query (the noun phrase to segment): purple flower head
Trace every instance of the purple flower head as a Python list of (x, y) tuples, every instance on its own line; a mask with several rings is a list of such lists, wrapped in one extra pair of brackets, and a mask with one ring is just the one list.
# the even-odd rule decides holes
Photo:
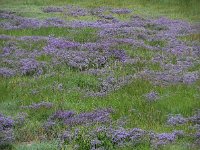
[(145, 97), (148, 101), (154, 101), (158, 99), (158, 93), (157, 93), (153, 91), (151, 92), (146, 94)]
[(123, 50), (112, 50), (111, 52), (110, 50), (111, 56), (111, 57), (115, 57), (114, 58), (119, 60), (123, 62), (125, 61), (127, 56), (126, 55), (125, 51)]
[(71, 111), (57, 111), (57, 112), (53, 114), (50, 118), (54, 120), (57, 119), (61, 119), (62, 120), (70, 118), (74, 116), (75, 114), (75, 112)]
[(179, 114), (174, 116), (171, 115), (168, 117), (167, 124), (172, 125), (174, 126), (179, 125), (185, 124), (188, 120), (180, 115)]
[(12, 128), (14, 124), (14, 120), (10, 119), (12, 118), (6, 117), (2, 114), (0, 114), (0, 128), (4, 130), (8, 128)]
[(183, 78), (183, 83), (187, 84), (191, 84), (194, 83), (199, 79), (199, 75), (196, 73), (188, 73), (184, 75)]
[(81, 44), (74, 42), (68, 41), (63, 39), (53, 38), (49, 38), (48, 43), (49, 46), (54, 48), (63, 49), (72, 48), (76, 48)]
[(14, 70), (6, 68), (0, 68), (0, 76), (7, 77), (11, 77), (15, 75), (16, 73)]
[(20, 62), (21, 66), (20, 69), (22, 74), (25, 75), (32, 75), (38, 72), (39, 70), (40, 65), (39, 62), (38, 63), (35, 59), (29, 58), (25, 58), (27, 59), (22, 59)]
[(12, 118), (6, 117), (2, 114), (0, 114), (0, 148), (3, 145), (10, 144), (14, 141), (14, 137), (12, 129), (14, 125), (14, 120), (10, 119)]
[(67, 6), (67, 14), (73, 16), (77, 17), (80, 16), (85, 16), (89, 14), (89, 11), (88, 13), (87, 9), (82, 8), (73, 6)]
[(197, 110), (197, 111), (193, 116), (188, 118), (190, 122), (192, 122), (194, 124), (200, 124), (200, 110)]

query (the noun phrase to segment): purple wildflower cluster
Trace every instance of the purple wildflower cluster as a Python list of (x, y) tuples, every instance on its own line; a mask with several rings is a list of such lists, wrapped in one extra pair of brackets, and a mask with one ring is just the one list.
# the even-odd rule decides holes
[(12, 118), (6, 117), (2, 114), (0, 114), (0, 148), (5, 145), (7, 145), (11, 144), (14, 140), (14, 136), (12, 128), (13, 128), (14, 124), (14, 120), (10, 119)]
[[(196, 82), (199, 78), (199, 72), (188, 72), (187, 69), (195, 64), (199, 63), (197, 55), (198, 51), (199, 51), (196, 45), (189, 45), (185, 42), (181, 41), (179, 37), (192, 33), (194, 30), (189, 23), (178, 20), (171, 20), (166, 18), (150, 19), (146, 19), (139, 16), (132, 16), (130, 20), (126, 21), (121, 21), (116, 19), (111, 16), (107, 18), (104, 12), (109, 10), (109, 12), (120, 14), (130, 13), (132, 11), (128, 9), (118, 9), (100, 8), (88, 10), (75, 6), (65, 6), (63, 7), (47, 7), (42, 9), (46, 12), (60, 12), (75, 16), (86, 15), (95, 15), (101, 18), (95, 21), (67, 21), (57, 18), (49, 18), (44, 20), (40, 20), (18, 16), (14, 13), (3, 11), (0, 14), (1, 18), (6, 18), (7, 22), (1, 22), (0, 25), (2, 28), (9, 29), (36, 28), (53, 26), (54, 27), (84, 28), (86, 27), (97, 28), (99, 38), (97, 42), (93, 43), (89, 42), (85, 43), (80, 43), (62, 38), (47, 37), (41, 36), (32, 36), (16, 37), (1, 35), (0, 38), (9, 41), (14, 39), (16, 42), (8, 44), (3, 48), (3, 52), (0, 56), (3, 57), (4, 64), (6, 63), (6, 67), (3, 66), (0, 71), (1, 76), (6, 77), (12, 76), (16, 74), (31, 75), (36, 75), (45, 74), (44, 70), (48, 70), (50, 65), (52, 67), (59, 65), (57, 64), (67, 65), (72, 68), (87, 72), (91, 69), (99, 71), (99, 69), (106, 70), (115, 62), (119, 61), (126, 65), (129, 64), (133, 64), (136, 62), (136, 58), (132, 58), (124, 51), (126, 50), (115, 48), (121, 45), (126, 45), (131, 47), (132, 51), (135, 51), (135, 49), (142, 48), (152, 52), (162, 52), (162, 55), (153, 56), (149, 63), (157, 63), (161, 66), (161, 71), (145, 70), (136, 76), (151, 80), (155, 84), (175, 84), (180, 83), (191, 84)], [(88, 95), (105, 95), (110, 91), (130, 82), (134, 78), (126, 77), (119, 77), (119, 79), (115, 79), (115, 83), (109, 83), (109, 80), (102, 78), (100, 90), (96, 93), (92, 92)], [(26, 41), (33, 42), (46, 41), (48, 44), (39, 50), (28, 51), (17, 46), (18, 41)], [(37, 60), (37, 58), (44, 55), (53, 58), (48, 62), (42, 62)], [(171, 56), (175, 56), (177, 63), (171, 63)], [(147, 61), (139, 58), (140, 62)], [(107, 78), (114, 75), (108, 74)], [(136, 74), (130, 75), (135, 76)]]
[(177, 139), (178, 138), (184, 135), (183, 131), (179, 130), (181, 131), (175, 131), (171, 133), (150, 133), (150, 140), (151, 144), (154, 149), (157, 149), (168, 144), (175, 142)]
[(11, 69), (5, 68), (0, 68), (0, 76), (7, 77), (11, 77), (15, 75), (15, 71)]
[[(96, 36), (98, 37), (97, 42), (90, 42), (80, 43), (76, 41), (68, 40), (71, 38), (67, 38), (48, 36), (23, 36), (19, 37), (4, 35), (0, 35), (0, 40), (5, 41), (0, 54), (0, 76), (5, 78), (17, 75), (32, 76), (45, 74), (45, 78), (55, 75), (51, 70), (61, 66), (67, 66), (71, 69), (95, 76), (99, 78), (99, 84), (98, 91), (91, 91), (85, 90), (87, 96), (104, 96), (113, 91), (117, 90), (121, 87), (130, 83), (136, 78), (144, 78), (150, 80), (155, 84), (162, 85), (177, 84), (182, 83), (190, 85), (197, 82), (200, 78), (200, 71), (188, 71), (190, 68), (200, 64), (200, 52), (199, 43), (190, 43), (180, 40), (180, 37), (194, 33), (196, 30), (187, 22), (179, 20), (173, 20), (163, 17), (155, 19), (147, 19), (140, 16), (131, 16), (129, 20), (123, 21), (117, 18), (122, 14), (131, 14), (132, 10), (124, 8), (113, 9), (107, 8), (101, 8), (87, 9), (76, 6), (71, 6), (55, 7), (54, 6), (42, 8), (43, 12), (48, 13), (59, 13), (64, 14), (63, 17), (76, 17), (74, 21), (68, 21), (58, 18), (36, 19), (19, 16), (16, 13), (7, 11), (0, 11), (0, 19), (6, 19), (0, 22), (0, 27), (3, 30), (17, 30), (31, 28), (38, 29), (42, 27), (57, 27), (73, 29), (80, 28), (91, 28), (97, 30)], [(129, 144), (136, 145), (144, 141), (149, 143), (155, 149), (174, 142), (180, 137), (184, 135), (183, 131), (174, 131), (171, 133), (154, 133), (140, 129), (141, 128), (126, 129), (122, 127), (112, 127), (111, 115), (113, 111), (110, 109), (99, 109), (89, 112), (77, 113), (73, 111), (69, 111), (59, 110), (52, 114), (45, 123), (43, 127), (47, 132), (57, 125), (61, 125), (68, 128), (60, 137), (61, 141), (73, 142), (81, 144), (90, 145), (85, 149), (109, 149), (109, 143), (119, 146)], [(19, 113), (14, 121), (10, 118), (4, 116), (0, 113), (0, 146), (11, 143), (14, 139), (13, 133), (12, 129), (14, 125), (24, 125), (27, 113)], [(196, 132), (192, 135), (197, 142), (199, 138), (200, 110), (194, 116), (186, 118), (180, 115), (169, 115), (167, 122), (168, 125), (176, 126), (189, 123), (197, 127)], [(53, 108), (53, 103), (43, 101), (38, 103), (33, 103), (29, 105), (20, 107), (23, 109), (31, 109), (36, 110)], [(116, 77), (114, 71), (121, 67), (122, 71), (126, 65), (130, 65), (137, 72), (135, 73)], [(151, 69), (145, 67), (137, 70), (133, 66), (139, 62), (146, 63), (159, 64), (161, 68), (159, 71)], [(155, 54), (150, 59), (142, 58), (146, 56), (131, 56), (139, 49)], [(159, 99), (159, 93), (152, 91), (144, 95), (147, 101), (154, 101)], [(25, 44), (32, 43), (37, 44), (44, 41), (44, 47), (30, 49), (20, 46), (21, 43)], [(76, 20), (80, 16), (87, 16), (92, 14), (98, 20), (92, 21), (84, 21)], [(63, 83), (53, 83), (53, 91), (63, 91)], [(85, 131), (85, 138), (78, 129), (73, 131), (74, 127), (79, 127), (83, 124)], [(30, 92), (35, 95), (38, 90), (34, 90)], [(101, 127), (102, 124), (111, 125), (108, 127)], [(127, 46), (129, 48), (130, 56), (126, 50)], [(119, 48), (124, 46), (125, 48)]]
[(100, 109), (102, 110), (97, 110), (90, 112), (88, 112), (77, 114), (75, 112), (71, 111), (59, 111), (55, 112), (52, 116), (49, 117), (47, 121), (44, 125), (45, 129), (47, 129), (51, 127), (56, 124), (57, 121), (61, 122), (68, 126), (72, 126), (89, 124), (102, 123), (109, 122), (110, 120), (110, 115), (112, 112), (112, 110), (110, 109)]
[[(114, 145), (121, 146), (125, 144), (130, 143), (133, 145), (135, 145), (141, 142), (144, 138), (146, 134), (146, 131), (143, 130), (138, 128), (134, 128), (129, 130), (127, 130), (121, 127), (121, 128), (108, 127), (100, 126), (100, 127), (93, 129), (92, 129), (89, 131), (84, 131), (86, 135), (85, 140), (88, 141), (88, 142), (89, 147), (87, 148), (92, 150), (95, 149), (104, 148), (102, 149), (109, 148), (109, 145), (106, 145), (106, 141), (103, 140), (107, 140), (110, 142)], [(83, 146), (85, 146), (80, 144), (87, 144), (81, 142), (80, 136), (81, 132), (80, 129), (75, 129), (74, 132), (69, 131), (65, 131), (60, 137), (61, 141), (67, 142), (71, 142), (74, 140), (80, 142), (79, 145), (80, 143), (79, 147)]]
[(152, 92), (145, 94), (145, 96), (146, 100), (150, 102), (153, 101), (157, 100), (159, 97), (157, 92), (152, 91)]
[(170, 125), (176, 126), (177, 125), (182, 125), (189, 122), (195, 125), (200, 123), (200, 112), (198, 109), (197, 111), (193, 116), (189, 117), (184, 117), (180, 114), (172, 115), (171, 113), (168, 117), (167, 124)]
[(128, 14), (132, 12), (132, 10), (126, 8), (122, 8), (112, 9), (104, 7), (91, 9), (85, 9), (78, 6), (70, 5), (68, 5), (64, 7), (55, 7), (49, 6), (42, 9), (44, 11), (42, 12), (49, 13), (62, 12), (68, 15), (75, 16), (75, 17), (79, 16), (94, 15), (98, 16), (103, 15), (104, 12), (110, 10), (111, 13), (118, 14)]
[(178, 114), (174, 116), (172, 115), (169, 116), (167, 122), (168, 125), (173, 125), (174, 126), (178, 125), (182, 125), (188, 122), (188, 119), (183, 117), (182, 115)]
[(83, 143), (81, 142), (82, 138), (80, 138), (81, 136), (82, 131), (80, 129), (70, 130), (65, 131), (64, 133), (60, 135), (60, 139), (62, 142), (62, 144), (66, 142), (69, 143), (73, 143), (73, 141), (75, 141), (79, 142), (78, 148), (79, 147), (84, 146), (86, 146), (81, 144), (88, 144), (88, 149), (100, 149), (98, 148), (109, 149), (109, 145), (105, 144), (107, 143), (111, 143), (114, 147), (117, 146), (124, 146), (128, 145), (133, 147), (136, 145), (141, 144), (144, 142), (149, 142), (152, 148), (157, 149), (174, 142), (179, 138), (183, 137), (185, 135), (183, 131), (181, 130), (176, 130), (171, 133), (157, 133), (146, 131), (142, 129), (138, 128), (126, 129), (122, 127), (111, 127), (113, 126), (107, 127), (103, 126), (99, 126), (99, 127), (92, 129), (84, 130), (84, 132), (85, 136), (83, 137), (85, 141), (88, 141), (88, 143)]
[(89, 14), (88, 10), (77, 6), (67, 6), (67, 9), (66, 14), (69, 15), (77, 17), (78, 16), (84, 16), (89, 15)]
[(36, 60), (27, 58), (26, 59), (22, 59), (20, 62), (21, 65), (20, 69), (22, 74), (25, 75), (32, 75), (33, 74), (43, 72), (41, 71), (43, 70), (39, 69), (39, 64)]
[(80, 16), (84, 16), (89, 14), (88, 10), (80, 7), (71, 5), (68, 5), (64, 7), (56, 7), (50, 6), (43, 8), (43, 12), (47, 13), (51, 13), (60, 12), (65, 13), (67, 15), (76, 16), (74, 17)]
[(200, 110), (197, 110), (195, 114), (192, 116), (188, 118), (191, 123), (196, 124), (200, 124)]
[(160, 72), (162, 71), (157, 72), (150, 70), (145, 70), (139, 74), (141, 75), (141, 76), (152, 81), (153, 84), (157, 85), (161, 85), (178, 84), (182, 83), (186, 84), (190, 84), (195, 83), (198, 79), (199, 81), (199, 73), (195, 71), (196, 72), (187, 72), (185, 73), (180, 71), (184, 71), (180, 68), (176, 70), (167, 70)]

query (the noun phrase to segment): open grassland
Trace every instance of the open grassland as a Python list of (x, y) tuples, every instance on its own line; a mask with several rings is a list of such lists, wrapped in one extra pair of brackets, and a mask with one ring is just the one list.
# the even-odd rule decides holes
[(95, 150), (93, 149), (146, 150), (152, 149), (177, 150), (199, 149), (200, 145), (199, 137), (200, 131), (200, 36), (199, 28), (200, 15), (200, 0), (100, 0), (96, 1), (87, 0), (0, 0), (0, 149), (34, 150), (41, 149), (66, 149)]

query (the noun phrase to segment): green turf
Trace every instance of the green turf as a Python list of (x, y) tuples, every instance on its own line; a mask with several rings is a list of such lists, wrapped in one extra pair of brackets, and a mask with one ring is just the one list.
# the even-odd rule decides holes
[[(116, 91), (111, 93), (107, 96), (102, 98), (86, 97), (83, 93), (88, 90), (98, 91), (99, 87), (99, 82), (97, 77), (82, 73), (63, 64), (54, 68), (50, 67), (48, 74), (54, 73), (52, 76), (41, 75), (39, 78), (33, 78), (30, 76), (19, 76), (7, 79), (0, 77), (0, 112), (13, 116), (22, 111), (20, 105), (28, 105), (34, 102), (38, 102), (42, 100), (53, 102), (55, 105), (52, 110), (22, 110), (29, 114), (27, 125), (20, 129), (16, 130), (16, 137), (17, 141), (15, 144), (16, 150), (37, 149), (57, 149), (57, 142), (37, 142), (44, 133), (41, 128), (42, 123), (47, 119), (50, 114), (59, 109), (74, 110), (78, 112), (89, 111), (96, 108), (111, 107), (116, 111), (112, 116), (113, 120), (125, 117), (127, 118), (127, 123), (126, 127), (139, 127), (148, 130), (153, 130), (159, 132), (163, 132), (172, 131), (174, 128), (170, 127), (166, 126), (165, 122), (169, 113), (176, 114), (182, 114), (187, 117), (193, 114), (195, 109), (200, 108), (199, 96), (199, 88), (200, 82), (188, 86), (181, 84), (174, 86), (156, 86), (144, 79), (138, 79)], [(166, 16), (175, 19), (182, 19), (194, 22), (199, 21), (200, 17), (200, 1), (198, 0), (127, 0), (100, 0), (98, 1), (86, 0), (6, 0), (0, 0), (0, 9), (5, 10), (12, 10), (23, 16), (42, 19), (50, 17), (59, 17), (68, 20), (94, 20), (98, 19), (90, 16), (79, 17), (77, 18), (72, 17), (66, 18), (61, 14), (47, 14), (41, 11), (41, 7), (50, 5), (63, 6), (69, 4), (73, 4), (91, 8), (102, 6), (117, 7), (124, 7), (133, 9), (133, 14), (139, 14), (148, 17)], [(47, 36), (52, 35), (56, 37), (64, 37), (70, 40), (80, 42), (95, 42), (98, 38), (96, 29), (89, 28), (79, 29), (49, 27), (47, 28), (11, 30), (6, 30), (0, 29), (0, 34), (4, 34), (14, 36)], [(116, 48), (123, 49), (133, 58), (144, 60), (144, 62), (139, 62), (132, 65), (122, 65), (116, 69), (110, 68), (116, 77), (122, 77), (126, 75), (132, 74), (146, 68), (157, 70), (161, 69), (159, 65), (147, 62), (160, 51), (150, 51), (141, 48), (137, 49), (129, 46), (120, 45)], [(45, 42), (37, 43), (19, 43), (19, 47), (27, 50), (40, 49), (46, 44)], [(157, 91), (160, 95), (160, 100), (152, 103), (145, 101), (144, 94), (153, 91)], [(187, 37), (181, 37), (185, 41), (199, 41), (199, 34), (195, 34)], [(168, 147), (165, 149), (187, 149), (187, 146), (181, 144)], [(46, 55), (35, 58), (39, 61), (51, 61), (51, 57)], [(153, 46), (157, 45), (162, 47), (165, 43), (162, 41), (148, 43)], [(190, 71), (199, 71), (200, 65), (195, 65), (188, 70)], [(115, 15), (123, 20), (129, 19), (130, 15)], [(149, 145), (141, 145), (136, 149), (149, 150)], [(56, 87), (62, 82), (64, 90), (60, 90)], [(176, 56), (169, 56), (175, 64), (176, 62)], [(2, 39), (0, 48), (6, 43)], [(186, 130), (185, 126), (175, 128), (180, 129)], [(38, 94), (32, 94), (34, 90), (38, 91)], [(129, 150), (133, 148), (121, 148)], [(5, 21), (2, 18), (0, 21)]]

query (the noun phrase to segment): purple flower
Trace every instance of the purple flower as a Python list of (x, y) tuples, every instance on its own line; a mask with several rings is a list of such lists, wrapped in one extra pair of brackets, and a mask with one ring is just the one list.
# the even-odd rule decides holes
[(124, 62), (125, 61), (127, 56), (126, 55), (125, 51), (123, 50), (112, 50), (111, 52), (110, 50), (111, 56), (112, 57), (119, 60), (120, 61)]
[(12, 128), (13, 128), (14, 124), (14, 120), (10, 119), (12, 118), (6, 117), (2, 114), (0, 114), (0, 148), (3, 145), (7, 145), (12, 143), (14, 140), (14, 136)]
[(15, 75), (16, 73), (14, 70), (6, 68), (0, 68), (0, 76), (7, 77), (11, 77)]
[(187, 84), (191, 84), (194, 83), (199, 79), (199, 75), (196, 73), (188, 73), (184, 75), (183, 78), (183, 83)]
[(171, 115), (168, 117), (167, 124), (175, 126), (177, 125), (181, 125), (186, 123), (188, 121), (187, 118), (182, 117), (179, 113), (178, 115), (173, 116)]
[(151, 92), (146, 94), (145, 97), (148, 101), (154, 101), (158, 99), (159, 97), (158, 98), (158, 93), (157, 93), (153, 91)]
[(25, 58), (27, 59), (23, 59), (20, 61), (21, 67), (20, 68), (22, 75), (32, 75), (38, 72), (39, 70), (39, 65), (40, 67), (39, 61), (38, 63), (35, 59), (29, 58)]
[(200, 124), (200, 110), (197, 110), (195, 114), (192, 116), (188, 118), (190, 122), (192, 122), (194, 124)]

